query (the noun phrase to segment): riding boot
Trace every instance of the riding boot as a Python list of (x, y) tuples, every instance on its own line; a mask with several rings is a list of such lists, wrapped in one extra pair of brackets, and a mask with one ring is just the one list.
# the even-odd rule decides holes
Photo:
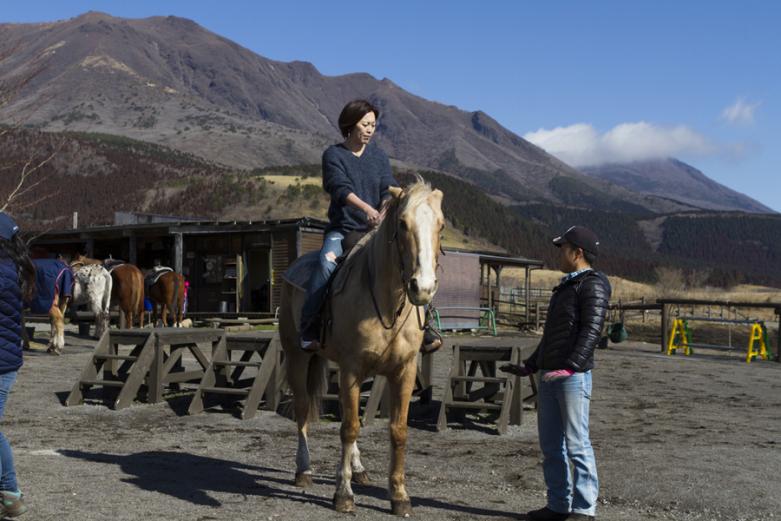
[(430, 324), (425, 325), (423, 341), (420, 351), (425, 354), (432, 353), (438, 350), (442, 346), (443, 340), (440, 332), (435, 327)]
[(300, 339), (300, 346), (302, 350), (309, 352), (316, 352), (321, 348), (320, 339), (320, 323), (317, 317), (306, 324), (302, 324)]

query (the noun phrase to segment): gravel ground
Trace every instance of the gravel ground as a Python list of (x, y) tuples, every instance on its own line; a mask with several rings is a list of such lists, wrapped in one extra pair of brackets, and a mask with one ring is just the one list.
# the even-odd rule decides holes
[[(173, 520), (321, 520), (346, 518), (330, 509), (338, 453), (338, 423), (325, 420), (314, 427), (311, 443), (316, 476), (314, 488), (304, 492), (292, 486), (296, 440), (293, 422), (266, 411), (245, 422), (219, 409), (194, 416), (184, 415), (190, 396), (181, 393), (158, 405), (137, 404), (120, 412), (95, 404), (67, 408), (60, 404), (87, 362), (94, 341), (68, 335), (65, 355), (58, 357), (30, 351), (9, 402), (1, 428), (14, 446), (19, 481), (32, 511), (24, 518), (40, 520), (168, 519)], [(766, 362), (746, 364), (736, 360), (660, 356), (656, 344), (626, 343), (597, 353), (591, 423), (601, 483), (598, 517), (605, 520), (767, 520), (781, 517), (777, 482), (781, 463), (781, 364)], [(474, 417), (468, 429), (454, 422), (449, 430), (438, 434), (434, 428), (443, 379), (450, 366), (450, 343), (520, 344), (529, 350), (535, 339), (518, 337), (486, 338), (454, 337), (435, 357), (436, 387), (432, 406), (415, 406), (408, 447), (407, 482), (417, 518), (435, 520), (518, 519), (520, 513), (543, 505), (545, 495), (534, 413), (524, 415), (524, 425), (510, 428), (508, 435), (497, 436), (489, 423)], [(358, 519), (391, 519), (385, 488), (389, 449), (386, 422), (381, 420), (362, 430), (359, 442), (373, 486), (355, 487)]]

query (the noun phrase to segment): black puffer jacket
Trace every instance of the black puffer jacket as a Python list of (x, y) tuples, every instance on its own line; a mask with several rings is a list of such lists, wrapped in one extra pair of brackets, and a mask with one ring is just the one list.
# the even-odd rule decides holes
[(549, 307), (542, 340), (536, 350), (524, 363), (535, 371), (542, 369), (547, 370), (570, 369), (576, 372), (584, 372), (594, 368), (593, 352), (600, 339), (611, 295), (611, 288), (606, 276), (599, 272), (590, 270), (571, 279), (554, 288)]

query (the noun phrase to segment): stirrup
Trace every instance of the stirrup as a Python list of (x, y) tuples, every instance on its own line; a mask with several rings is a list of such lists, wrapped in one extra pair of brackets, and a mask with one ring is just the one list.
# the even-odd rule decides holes
[(302, 351), (309, 352), (313, 353), (319, 351), (322, 347), (319, 340), (315, 339), (311, 340), (305, 340), (302, 336), (299, 342), (299, 346)]

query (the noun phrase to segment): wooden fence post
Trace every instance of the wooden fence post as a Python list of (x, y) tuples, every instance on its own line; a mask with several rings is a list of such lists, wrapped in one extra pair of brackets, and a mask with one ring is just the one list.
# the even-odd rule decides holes
[(666, 344), (665, 340), (667, 328), (667, 321), (668, 319), (667, 314), (668, 312), (667, 307), (664, 302), (662, 302), (661, 317), (661, 333), (660, 337), (661, 351), (663, 354), (666, 350)]

